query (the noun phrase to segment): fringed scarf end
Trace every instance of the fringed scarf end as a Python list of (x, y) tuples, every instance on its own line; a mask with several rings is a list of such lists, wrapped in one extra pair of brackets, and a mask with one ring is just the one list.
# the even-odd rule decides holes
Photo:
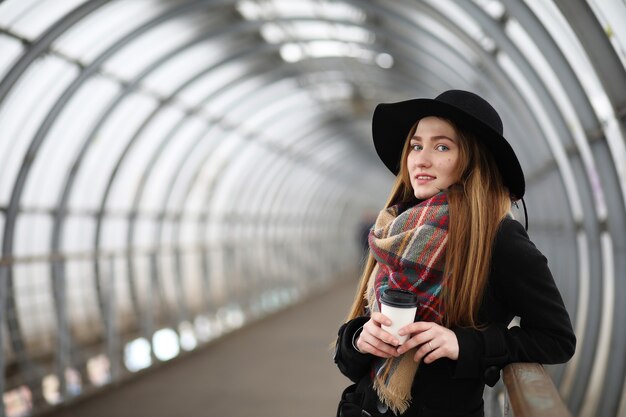
[(411, 399), (412, 399), (410, 392), (406, 396), (406, 393), (401, 393), (394, 390), (390, 390), (389, 387), (382, 388), (382, 383), (377, 379), (374, 383), (374, 387), (377, 394), (379, 398), (383, 403), (389, 407), (395, 415), (401, 415), (409, 408)]

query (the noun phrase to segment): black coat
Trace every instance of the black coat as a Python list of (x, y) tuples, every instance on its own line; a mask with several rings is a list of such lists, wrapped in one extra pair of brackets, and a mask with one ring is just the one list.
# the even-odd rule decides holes
[[(545, 258), (530, 240), (520, 223), (512, 219), (504, 219), (495, 239), (490, 273), (478, 317), (481, 329), (453, 328), (459, 342), (459, 356), (457, 361), (443, 358), (429, 364), (420, 364), (412, 388), (412, 406), (402, 415), (423, 417), (466, 416), (483, 416), (483, 392), (485, 383), (492, 386), (498, 381), (501, 369), (511, 362), (536, 362), (544, 364), (562, 363), (568, 361), (574, 353), (576, 341), (570, 320)], [(370, 318), (360, 317), (343, 324), (339, 331), (335, 361), (341, 372), (355, 383), (344, 392), (343, 417), (362, 416), (360, 409), (365, 409), (371, 416), (394, 415), (391, 411), (386, 411), (373, 390), (370, 374), (373, 355), (359, 353), (352, 345), (353, 334)], [(509, 329), (508, 325), (515, 316), (520, 317), (520, 325)]]

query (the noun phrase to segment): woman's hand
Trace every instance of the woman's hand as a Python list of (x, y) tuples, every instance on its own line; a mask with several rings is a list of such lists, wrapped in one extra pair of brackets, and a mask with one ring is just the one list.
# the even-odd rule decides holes
[(400, 355), (415, 347), (419, 347), (415, 354), (414, 359), (417, 363), (423, 359), (424, 363), (431, 363), (436, 360), (445, 357), (449, 358), (457, 361), (459, 353), (459, 347), (456, 335), (452, 330), (432, 322), (415, 322), (400, 329), (398, 334), (403, 335), (410, 334), (413, 336), (400, 346), (397, 351)]
[(396, 348), (399, 342), (396, 338), (381, 328), (381, 324), (391, 325), (391, 320), (378, 311), (371, 315), (370, 320), (366, 322), (361, 333), (355, 342), (356, 347), (363, 353), (369, 353), (379, 357), (386, 358), (395, 357), (399, 356)]

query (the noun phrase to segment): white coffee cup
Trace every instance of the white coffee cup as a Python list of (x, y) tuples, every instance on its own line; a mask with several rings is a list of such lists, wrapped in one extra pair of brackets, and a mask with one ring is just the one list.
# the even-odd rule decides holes
[(409, 324), (414, 322), (417, 308), (417, 296), (412, 292), (405, 290), (388, 288), (384, 290), (380, 300), (381, 302), (381, 313), (390, 319), (392, 323), (390, 326), (382, 325), (382, 329), (386, 331), (398, 339), (400, 345), (410, 338), (408, 334), (403, 336), (398, 335), (399, 329)]

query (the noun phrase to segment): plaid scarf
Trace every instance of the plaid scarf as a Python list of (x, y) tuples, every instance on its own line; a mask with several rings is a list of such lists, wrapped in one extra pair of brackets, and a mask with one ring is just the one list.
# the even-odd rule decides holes
[[(393, 206), (381, 211), (369, 236), (370, 249), (377, 263), (369, 279), (366, 295), (370, 312), (380, 311), (380, 297), (386, 288), (410, 290), (418, 296), (418, 306), (415, 321), (428, 321), (441, 322), (443, 314), (441, 300), (441, 296), (448, 224), (448, 204), (445, 192), (441, 192), (430, 198), (402, 212), (402, 206)], [(401, 414), (408, 408), (411, 397), (411, 387), (418, 365), (413, 359), (416, 349), (412, 349), (399, 357), (386, 359), (380, 358), (374, 361), (372, 372), (374, 386), (380, 399), (397, 414)]]

